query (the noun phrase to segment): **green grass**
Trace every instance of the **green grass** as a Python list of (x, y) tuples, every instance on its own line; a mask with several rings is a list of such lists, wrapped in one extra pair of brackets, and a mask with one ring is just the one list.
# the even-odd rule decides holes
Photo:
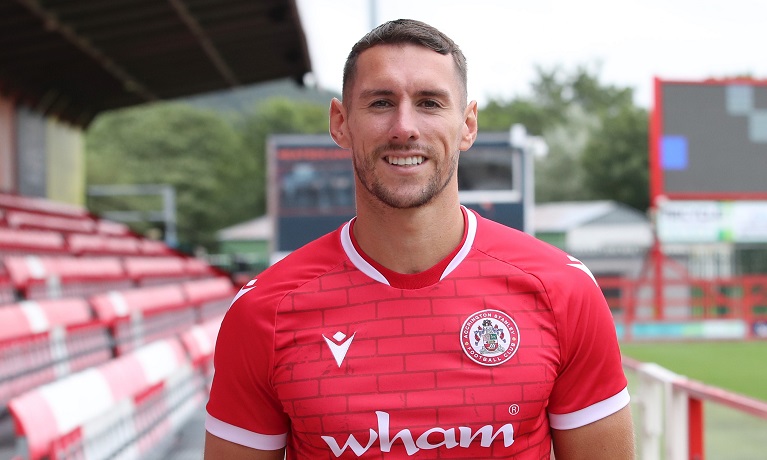
[[(767, 341), (755, 342), (704, 342), (622, 343), (621, 348), (624, 355), (643, 362), (654, 362), (676, 373), (704, 383), (765, 401), (767, 401)], [(749, 460), (767, 457), (765, 453), (765, 434), (767, 430), (767, 421), (716, 403), (704, 402), (704, 431), (706, 459)], [(630, 392), (636, 384), (632, 374), (628, 372)], [(660, 451), (660, 458), (665, 460), (665, 455)], [(638, 415), (635, 410), (635, 427)]]
[(624, 355), (644, 362), (654, 362), (676, 373), (704, 383), (765, 401), (767, 401), (767, 341), (753, 341), (749, 342), (711, 342), (621, 343), (621, 350)]

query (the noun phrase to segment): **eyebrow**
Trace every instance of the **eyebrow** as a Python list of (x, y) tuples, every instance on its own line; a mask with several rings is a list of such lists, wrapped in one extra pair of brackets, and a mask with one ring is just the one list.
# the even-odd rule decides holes
[[(450, 95), (449, 91), (435, 89), (437, 90), (421, 90), (416, 92), (416, 95), (420, 97), (428, 97), (440, 99), (445, 99), (450, 100)], [(361, 98), (368, 98), (384, 96), (390, 96), (394, 95), (394, 91), (385, 89), (372, 89), (362, 91), (360, 95)]]

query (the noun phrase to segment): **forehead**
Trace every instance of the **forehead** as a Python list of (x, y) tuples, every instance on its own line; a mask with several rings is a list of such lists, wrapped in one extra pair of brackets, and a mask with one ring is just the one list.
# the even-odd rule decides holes
[(411, 44), (387, 45), (376, 45), (364, 51), (359, 55), (355, 77), (352, 83), (352, 94), (358, 94), (364, 91), (378, 90), (395, 91), (419, 91), (438, 90), (450, 92), (456, 99), (460, 93), (460, 80), (451, 55), (443, 55), (425, 47)]

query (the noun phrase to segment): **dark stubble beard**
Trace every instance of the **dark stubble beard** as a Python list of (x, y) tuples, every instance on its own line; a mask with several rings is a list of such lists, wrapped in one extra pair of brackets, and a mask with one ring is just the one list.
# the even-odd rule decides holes
[[(372, 162), (358, 161), (358, 155), (352, 155), (355, 172), (362, 186), (372, 195), (385, 205), (397, 209), (412, 209), (426, 205), (446, 187), (456, 173), (459, 154), (454, 154), (450, 160), (449, 164), (445, 164), (449, 169), (449, 174), (443, 175), (444, 169), (437, 169), (434, 174), (416, 196), (401, 196), (385, 186), (375, 175), (375, 162), (380, 161), (380, 152), (401, 150), (414, 151), (413, 146), (387, 145), (377, 148), (372, 157)], [(421, 146), (419, 151), (429, 151), (428, 146)], [(363, 155), (366, 160), (372, 156)], [(440, 181), (443, 176), (444, 180)]]

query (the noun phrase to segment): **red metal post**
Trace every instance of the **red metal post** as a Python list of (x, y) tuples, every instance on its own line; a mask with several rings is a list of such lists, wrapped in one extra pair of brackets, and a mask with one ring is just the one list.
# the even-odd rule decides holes
[(704, 417), (703, 400), (691, 397), (688, 400), (688, 436), (689, 444), (688, 448), (689, 454), (689, 460), (704, 460)]

